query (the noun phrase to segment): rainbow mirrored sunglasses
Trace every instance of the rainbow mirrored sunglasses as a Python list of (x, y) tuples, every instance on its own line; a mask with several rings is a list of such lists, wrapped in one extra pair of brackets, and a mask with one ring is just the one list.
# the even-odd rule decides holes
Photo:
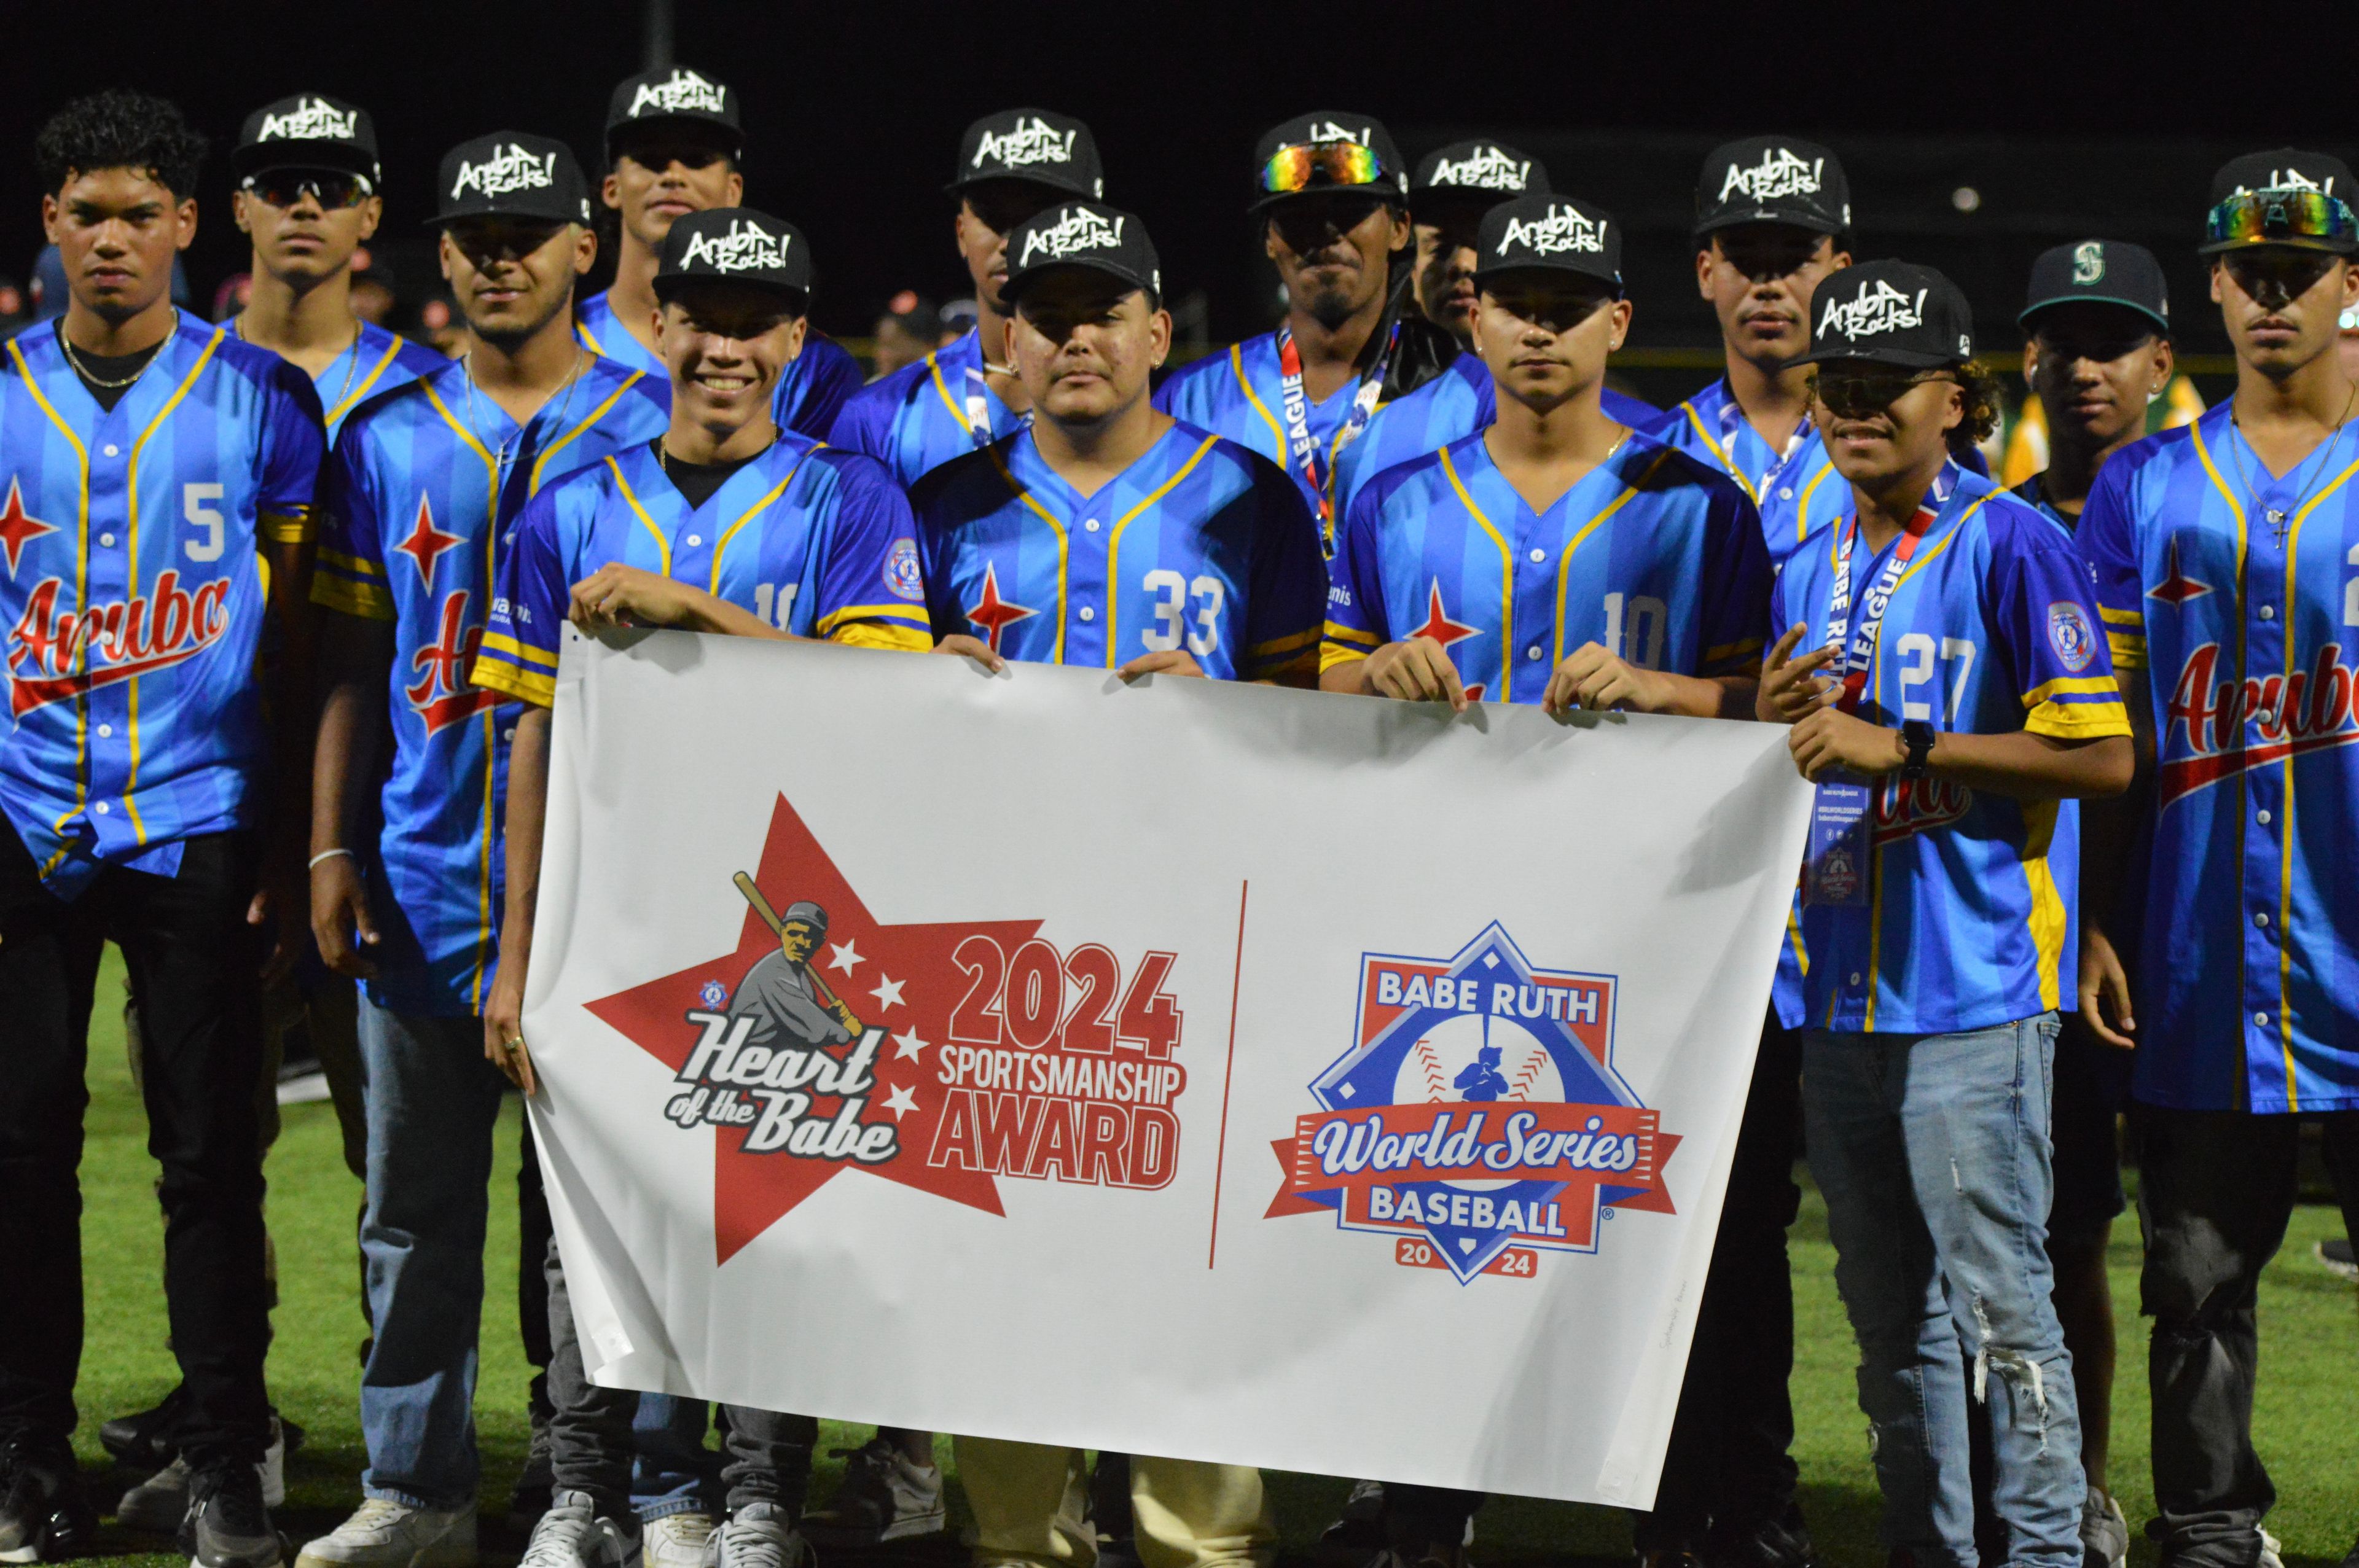
[(2273, 189), (2236, 193), (2212, 207), (2206, 219), (2206, 243), (2209, 247), (2329, 242), (2345, 248), (2359, 246), (2359, 220), (2343, 200), (2310, 189)]
[(1288, 194), (1325, 186), (1368, 186), (1386, 179), (1388, 172), (1374, 148), (1357, 142), (1339, 141), (1281, 146), (1266, 163), (1259, 176), (1260, 189), (1270, 195)]

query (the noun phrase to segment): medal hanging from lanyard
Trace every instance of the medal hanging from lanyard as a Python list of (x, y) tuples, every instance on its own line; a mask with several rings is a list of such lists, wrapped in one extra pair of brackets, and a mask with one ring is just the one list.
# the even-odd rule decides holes
[[(1853, 715), (1861, 703), (1886, 610), (1921, 538), (1933, 524), (1955, 483), (1951, 470), (1945, 470), (1905, 528), (1861, 601), (1856, 627), (1852, 617), (1852, 559), (1862, 530), (1855, 515), (1839, 529), (1829, 605), (1827, 645), (1843, 651), (1833, 665), (1841, 679), (1840, 710)], [(1854, 775), (1840, 773), (1816, 785), (1804, 877), (1804, 903), (1814, 906), (1863, 907), (1868, 903), (1870, 784)]]
[(1281, 375), (1281, 400), (1287, 425), (1288, 461), (1310, 478), (1316, 497), (1323, 549), (1332, 557), (1333, 551), (1334, 525), (1332, 484), (1334, 459), (1364, 431), (1376, 406), (1399, 336), (1397, 321), (1389, 331), (1384, 348), (1362, 379), (1350, 411), (1327, 450), (1321, 451), (1310, 434), (1308, 418), (1309, 401), (1304, 383), (1300, 353), (1288, 327), (1280, 327), (1277, 344)]

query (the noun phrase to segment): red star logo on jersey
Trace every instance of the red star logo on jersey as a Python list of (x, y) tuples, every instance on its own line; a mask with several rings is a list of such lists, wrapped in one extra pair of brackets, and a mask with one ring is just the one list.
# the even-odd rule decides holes
[(1006, 626), (1038, 613), (1036, 610), (1002, 598), (996, 582), (995, 564), (987, 563), (982, 599), (976, 605), (968, 608), (965, 612), (971, 622), (984, 633), (988, 646), (995, 653), (999, 651), (1002, 633)]
[(434, 524), (428, 498), (422, 492), (412, 530), (394, 549), (411, 557), (419, 572), (422, 588), (430, 589), (433, 567), (441, 553), (463, 542), (460, 536), (440, 531)]
[[(1480, 634), (1480, 629), (1451, 621), (1447, 614), (1438, 579), (1430, 579), (1428, 620), (1410, 633), (1410, 636), (1430, 638), (1446, 651), (1455, 643)], [(1484, 683), (1476, 683), (1464, 687), (1470, 700), (1482, 700)]]
[(0, 509), (0, 548), (5, 548), (11, 576), (17, 570), (22, 547), (36, 538), (58, 532), (57, 528), (32, 516), (24, 510), (18, 480), (12, 475), (4, 509)]
[(2163, 581), (2147, 590), (2147, 597), (2178, 607), (2194, 599), (2213, 591), (2212, 585), (2187, 576), (2180, 566), (2178, 540), (2174, 537), (2169, 544), (2166, 558), (2166, 576)]
[[(863, 1095), (813, 1093), (802, 1120), (826, 1126), (850, 1118), (895, 1129), (897, 1152), (874, 1163), (788, 1152), (745, 1153), (750, 1130), (739, 1124), (713, 1132), (715, 1260), (724, 1262), (845, 1169), (854, 1169), (998, 1216), (1003, 1211), (993, 1175), (953, 1163), (936, 1168), (928, 1159), (948, 1098), (941, 1092), (934, 1054), (950, 1036), (951, 1012), (973, 988), (972, 975), (952, 957), (962, 943), (981, 935), (1014, 951), (1039, 931), (1039, 920), (887, 925), (871, 912), (784, 796), (778, 798), (754, 882), (777, 911), (808, 900), (826, 912), (827, 931), (804, 964), (811, 994), (823, 1004), (840, 998), (866, 1032), (890, 1032), (872, 1055), (873, 1082)], [(689, 1011), (723, 1012), (753, 965), (781, 952), (781, 938), (748, 906), (737, 943), (730, 953), (587, 1004), (587, 1010), (679, 1074), (684, 1070), (703, 1033)], [(821, 1052), (841, 1064), (861, 1047), (838, 1045)], [(714, 891), (736, 903), (736, 889)]]

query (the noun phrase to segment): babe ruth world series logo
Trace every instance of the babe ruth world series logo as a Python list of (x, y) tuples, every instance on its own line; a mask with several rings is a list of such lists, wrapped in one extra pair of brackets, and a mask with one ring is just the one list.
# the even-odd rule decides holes
[(1595, 1252), (1601, 1220), (1617, 1207), (1672, 1212), (1661, 1173), (1680, 1139), (1666, 1131), (1614, 1068), (1615, 977), (1534, 968), (1503, 926), (1495, 922), (1447, 959), (1363, 954), (1353, 1044), (1309, 1086), (1321, 1109), (1299, 1118), (1294, 1136), (1273, 1145), (1287, 1178), (1266, 1217), (1328, 1210), (1342, 1228), (1391, 1236), (1397, 1263), (1448, 1270), (1462, 1285), (1484, 1275), (1533, 1278), (1541, 1252)]

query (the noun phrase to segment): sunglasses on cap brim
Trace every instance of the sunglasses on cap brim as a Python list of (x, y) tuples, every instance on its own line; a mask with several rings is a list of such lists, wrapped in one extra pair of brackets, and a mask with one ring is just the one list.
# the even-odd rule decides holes
[(1281, 146), (1265, 164), (1259, 175), (1259, 188), (1268, 195), (1292, 194), (1320, 188), (1372, 186), (1388, 178), (1383, 161), (1373, 147), (1354, 142), (1330, 142)]
[(366, 177), (348, 171), (299, 168), (266, 171), (245, 178), (240, 189), (274, 207), (283, 209), (294, 207), (307, 192), (325, 210), (355, 208), (374, 193), (373, 184)]
[(2206, 248), (2218, 248), (2277, 243), (2348, 250), (2359, 248), (2359, 219), (2343, 200), (2314, 189), (2275, 189), (2238, 193), (2213, 206), (2206, 219)]

